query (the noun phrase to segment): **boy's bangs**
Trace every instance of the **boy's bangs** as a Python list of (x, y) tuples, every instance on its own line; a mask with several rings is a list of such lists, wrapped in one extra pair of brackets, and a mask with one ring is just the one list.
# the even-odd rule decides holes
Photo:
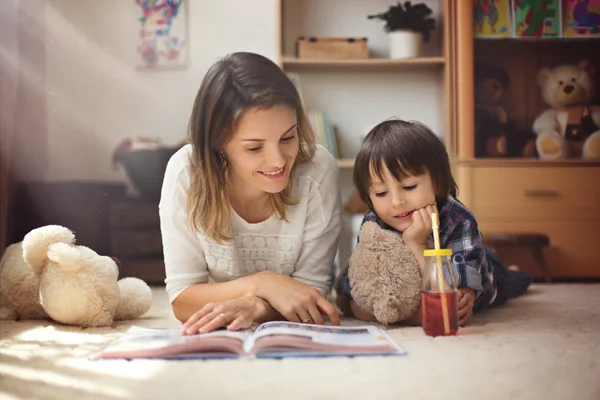
[[(393, 145), (387, 145), (383, 144), (377, 148), (374, 148), (370, 158), (371, 162), (369, 168), (370, 172), (369, 176), (376, 176), (383, 182), (383, 176), (386, 168), (397, 181), (401, 181), (408, 176), (421, 175), (424, 171), (424, 165), (416, 154), (411, 155), (407, 154), (406, 150)], [(369, 187), (371, 184), (371, 179), (369, 179)]]

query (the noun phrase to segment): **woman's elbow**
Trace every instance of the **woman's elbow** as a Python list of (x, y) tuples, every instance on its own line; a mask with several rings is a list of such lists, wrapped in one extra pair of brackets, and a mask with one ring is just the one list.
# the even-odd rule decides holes
[(182, 323), (186, 322), (190, 317), (189, 313), (186, 310), (181, 304), (177, 304), (177, 299), (175, 299), (171, 305), (171, 309), (173, 310), (173, 314), (178, 321)]
[(171, 307), (174, 315), (176, 319), (183, 323), (187, 321), (191, 315), (189, 311), (189, 305), (185, 304), (185, 302), (181, 295), (180, 295), (171, 302)]

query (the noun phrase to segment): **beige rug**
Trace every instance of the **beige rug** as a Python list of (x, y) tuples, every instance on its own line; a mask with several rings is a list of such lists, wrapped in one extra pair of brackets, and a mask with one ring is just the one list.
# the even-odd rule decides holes
[[(88, 361), (86, 357), (128, 328), (131, 323), (121, 323), (106, 329), (80, 329), (51, 324), (46, 321), (2, 322), (0, 338), (0, 398), (87, 399), (141, 399), (152, 398), (197, 399), (332, 399), (337, 398), (406, 399), (600, 399), (600, 285), (571, 284), (535, 285), (527, 295), (501, 308), (477, 315), (458, 337), (433, 339), (425, 336), (420, 328), (394, 327), (389, 332), (410, 353), (404, 357), (390, 357), (266, 360), (174, 361), (151, 360), (121, 361)], [(163, 288), (156, 288), (154, 305), (148, 317), (133, 324), (156, 327), (179, 326), (171, 314)]]

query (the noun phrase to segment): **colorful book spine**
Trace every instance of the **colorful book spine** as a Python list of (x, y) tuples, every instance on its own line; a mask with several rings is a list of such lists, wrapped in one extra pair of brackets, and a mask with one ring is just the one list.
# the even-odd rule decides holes
[(512, 32), (511, 27), (511, 8), (509, 0), (473, 0), (473, 10), (474, 32), (474, 37), (493, 38), (497, 38), (510, 37)]
[(327, 149), (335, 158), (339, 158), (338, 146), (335, 132), (335, 128), (321, 111), (312, 111), (308, 113), (308, 118), (315, 135), (316, 143), (321, 145)]
[(563, 6), (564, 24), (563, 28), (565, 37), (600, 37), (600, 0), (564, 0)]
[(514, 36), (519, 37), (543, 38), (550, 37), (562, 37), (562, 21), (561, 0), (513, 0), (513, 26)]

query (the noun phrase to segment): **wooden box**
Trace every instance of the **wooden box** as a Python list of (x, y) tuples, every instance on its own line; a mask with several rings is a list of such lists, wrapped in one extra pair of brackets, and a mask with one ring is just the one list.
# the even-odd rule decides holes
[(369, 58), (368, 42), (367, 38), (328, 38), (306, 37), (299, 37), (296, 44), (297, 57), (300, 59), (319, 59), (317, 60), (330, 59), (338, 60), (345, 59), (365, 59)]

